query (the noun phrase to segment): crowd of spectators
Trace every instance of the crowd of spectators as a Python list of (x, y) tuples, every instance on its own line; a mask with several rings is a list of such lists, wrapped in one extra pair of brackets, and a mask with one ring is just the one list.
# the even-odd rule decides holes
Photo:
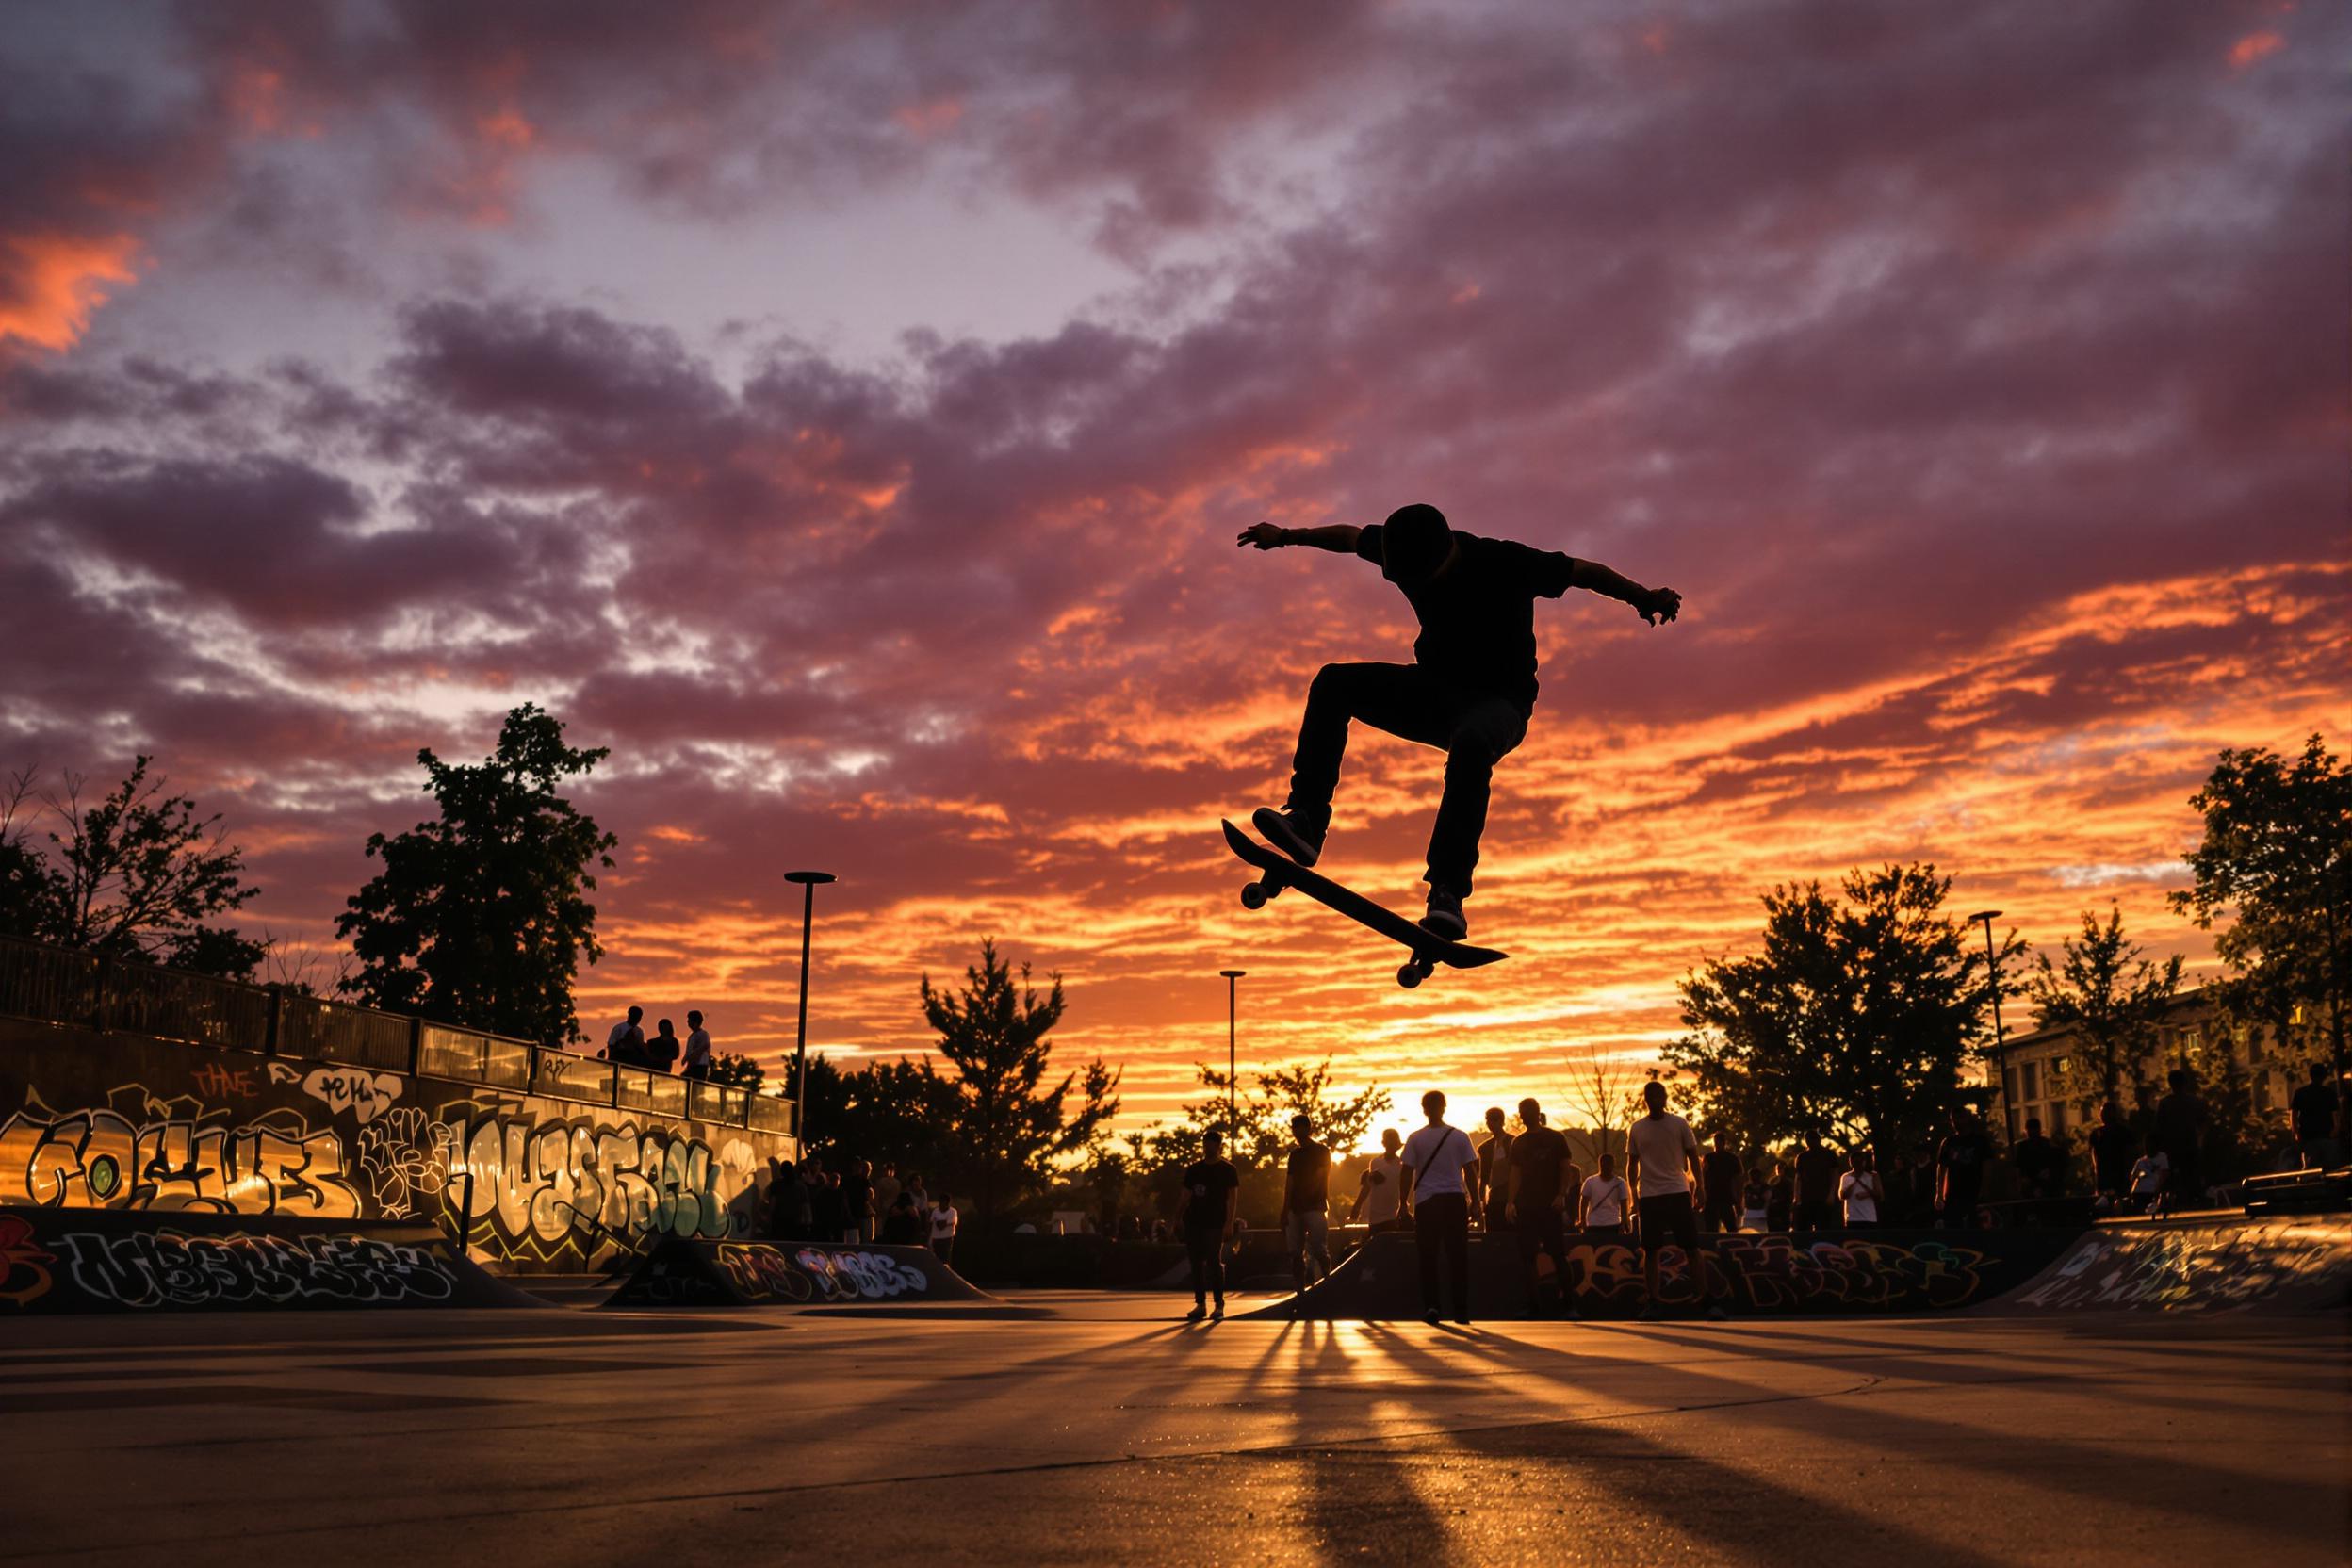
[(597, 1053), (599, 1058), (664, 1073), (675, 1071), (687, 1080), (708, 1079), (713, 1060), (712, 1043), (700, 1010), (690, 1010), (686, 1016), (689, 1033), (681, 1043), (671, 1019), (662, 1019), (657, 1022), (655, 1035), (648, 1040), (643, 1027), (644, 1008), (631, 1004), (624, 1017), (610, 1029), (606, 1046)]
[(922, 1175), (911, 1171), (902, 1180), (892, 1166), (874, 1167), (864, 1159), (839, 1160), (840, 1169), (828, 1169), (821, 1157), (812, 1154), (796, 1161), (771, 1158), (765, 1192), (764, 1233), (770, 1240), (853, 1245), (870, 1243), (927, 1247), (944, 1262), (952, 1262), (961, 1217), (949, 1192), (928, 1193)]

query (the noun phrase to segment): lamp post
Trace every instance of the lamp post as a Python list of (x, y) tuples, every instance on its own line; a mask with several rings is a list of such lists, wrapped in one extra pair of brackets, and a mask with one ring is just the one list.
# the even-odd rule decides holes
[(1220, 975), (1228, 980), (1229, 997), (1229, 1084), (1228, 1136), (1235, 1141), (1238, 1137), (1237, 1102), (1237, 1056), (1236, 1038), (1237, 982), (1247, 972), (1233, 969), (1220, 971)]
[(815, 871), (788, 871), (785, 880), (804, 887), (804, 905), (795, 1062), (795, 1107), (793, 1123), (797, 1155), (805, 1156), (807, 1108), (807, 1062), (806, 1042), (814, 886), (838, 880), (832, 874)]
[(1991, 922), (2001, 917), (2002, 910), (1993, 909), (1981, 911), (1968, 917), (1970, 923), (1983, 923), (1985, 931), (1988, 959), (1988, 977), (1996, 1033), (1995, 1061), (1997, 1092), (2002, 1110), (2003, 1142), (2013, 1142), (2011, 1125), (2013, 1111), (2005, 1073), (2005, 1037), (2001, 1019), (1999, 993), (1998, 954)]

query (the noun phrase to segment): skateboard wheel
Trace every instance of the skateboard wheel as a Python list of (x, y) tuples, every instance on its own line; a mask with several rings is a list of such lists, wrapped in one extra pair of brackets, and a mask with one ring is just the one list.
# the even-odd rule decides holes
[(1428, 972), (1415, 963), (1409, 962), (1398, 970), (1396, 979), (1399, 986), (1408, 989), (1416, 988)]
[(1254, 882), (1245, 886), (1240, 891), (1240, 899), (1246, 908), (1255, 910), (1263, 908), (1269, 896), (1266, 887)]

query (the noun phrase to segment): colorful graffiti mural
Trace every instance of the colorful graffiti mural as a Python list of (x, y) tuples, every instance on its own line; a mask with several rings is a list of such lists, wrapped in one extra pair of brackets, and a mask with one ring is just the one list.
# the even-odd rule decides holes
[(2145, 1310), (2230, 1312), (2269, 1305), (2339, 1307), (2352, 1300), (2352, 1228), (2342, 1221), (2313, 1220), (2168, 1226), (2113, 1226), (2087, 1232), (2034, 1286), (2016, 1295), (2012, 1305), (2027, 1311)]
[(766, 1157), (788, 1152), (783, 1138), (727, 1128), (715, 1148), (698, 1126), (571, 1102), (362, 1070), (292, 1063), (150, 1041), (126, 1051), (113, 1038), (89, 1037), (138, 1077), (104, 1079), (106, 1053), (39, 1054), (0, 1037), (0, 1204), (323, 1219), (432, 1220), (481, 1250), (531, 1269), (592, 1268), (663, 1236), (715, 1239), (738, 1234), (756, 1205)]
[(900, 1300), (976, 1300), (988, 1298), (920, 1247), (800, 1244), (670, 1239), (656, 1245), (612, 1299), (614, 1307), (817, 1305)]

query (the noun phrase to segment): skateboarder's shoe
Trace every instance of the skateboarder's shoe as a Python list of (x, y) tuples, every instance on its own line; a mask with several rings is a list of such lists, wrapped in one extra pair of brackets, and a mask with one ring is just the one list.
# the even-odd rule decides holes
[(1461, 895), (1448, 889), (1432, 886), (1429, 894), (1426, 913), (1417, 923), (1424, 929), (1446, 940), (1460, 941), (1466, 938), (1468, 927)]
[(1319, 822), (1308, 814), (1260, 807), (1252, 815), (1252, 824), (1266, 841), (1299, 865), (1311, 868), (1316, 864), (1328, 826), (1328, 817)]

